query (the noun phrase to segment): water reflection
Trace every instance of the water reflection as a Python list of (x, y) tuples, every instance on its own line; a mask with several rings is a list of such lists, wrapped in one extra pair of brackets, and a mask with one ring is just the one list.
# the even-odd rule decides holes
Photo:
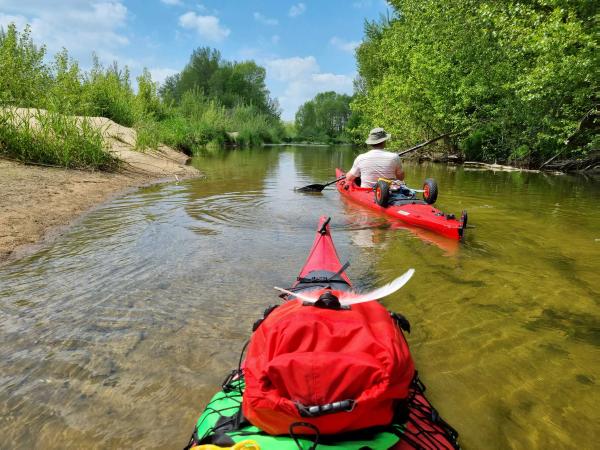
[(462, 245), (392, 221), (340, 200), (333, 187), (318, 195), (298, 195), (293, 187), (333, 180), (335, 166), (349, 168), (356, 153), (353, 149), (290, 147), (208, 153), (194, 160), (207, 178), (142, 189), (97, 209), (50, 248), (0, 269), (0, 436), (1, 447), (97, 448), (170, 448), (183, 445), (201, 409), (229, 369), (237, 364), (239, 351), (260, 311), (278, 300), (270, 286), (290, 284), (306, 256), (319, 215), (332, 215), (333, 233), (341, 257), (352, 262), (349, 273), (358, 288), (369, 288), (389, 281), (409, 267), (416, 268), (415, 278), (385, 304), (405, 314), (413, 324), (409, 342), (432, 401), (449, 421), (460, 430), (464, 448), (590, 447), (596, 433), (598, 392), (596, 388), (598, 368), (600, 234), (599, 184), (581, 178), (522, 173), (471, 172), (434, 164), (406, 165), (408, 185), (417, 186), (430, 175), (440, 184), (439, 208), (452, 213), (467, 209), (473, 226)]

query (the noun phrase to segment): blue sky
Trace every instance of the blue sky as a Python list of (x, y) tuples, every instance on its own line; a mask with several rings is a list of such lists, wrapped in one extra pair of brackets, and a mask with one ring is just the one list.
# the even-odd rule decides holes
[(35, 42), (45, 43), (51, 56), (64, 46), (84, 69), (89, 67), (92, 50), (96, 52), (103, 63), (118, 62), (129, 67), (135, 76), (145, 67), (151, 70), (154, 80), (163, 81), (165, 77), (181, 70), (186, 64), (193, 49), (202, 46), (218, 48), (226, 60), (241, 60), (252, 59), (267, 69), (267, 84), (272, 96), (279, 100), (285, 120), (292, 120), (298, 107), (319, 92), (329, 90), (351, 94), (356, 67), (353, 51), (362, 38), (364, 20), (377, 18), (388, 9), (385, 0), (305, 0), (301, 1), (263, 0), (246, 1), (233, 0), (0, 0), (0, 27), (14, 21), (20, 29), (29, 22)]

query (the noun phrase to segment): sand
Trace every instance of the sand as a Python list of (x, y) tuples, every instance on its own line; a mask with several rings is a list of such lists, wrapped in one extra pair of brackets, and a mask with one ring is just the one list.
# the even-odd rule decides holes
[(91, 208), (139, 186), (200, 176), (199, 170), (185, 164), (188, 156), (163, 145), (156, 150), (135, 151), (136, 130), (121, 126), (105, 118), (90, 118), (101, 130), (110, 149), (122, 162), (122, 168), (118, 173), (96, 172), (26, 165), (0, 158), (0, 265), (31, 252), (61, 235), (72, 221)]

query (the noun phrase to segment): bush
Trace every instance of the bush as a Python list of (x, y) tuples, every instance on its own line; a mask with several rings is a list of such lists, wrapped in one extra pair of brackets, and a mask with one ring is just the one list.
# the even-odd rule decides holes
[(37, 48), (30, 37), (30, 29), (28, 25), (20, 35), (14, 24), (10, 24), (5, 32), (0, 31), (0, 105), (12, 105), (26, 107), (40, 107), (40, 99), (44, 99), (49, 85), (51, 81), (49, 68), (44, 63), (45, 47)]
[(83, 89), (84, 104), (86, 105), (86, 115), (99, 116), (108, 118), (122, 125), (130, 127), (135, 123), (137, 118), (135, 107), (135, 97), (130, 82), (130, 77), (128, 69), (120, 70), (116, 63), (105, 69), (99, 62), (96, 56), (94, 56), (94, 63), (91, 71), (84, 82)]
[(0, 154), (25, 163), (39, 163), (70, 168), (114, 170), (118, 167), (118, 160), (107, 151), (100, 131), (90, 123), (89, 119), (82, 119), (42, 110), (19, 110), (11, 108), (0, 109)]

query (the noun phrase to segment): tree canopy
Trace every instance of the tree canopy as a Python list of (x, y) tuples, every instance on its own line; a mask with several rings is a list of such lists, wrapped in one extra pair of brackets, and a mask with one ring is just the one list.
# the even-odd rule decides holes
[(519, 160), (534, 163), (571, 145), (570, 151), (583, 153), (598, 145), (598, 95), (600, 68), (598, 41), (597, 10), (592, 0), (571, 1), (565, 0), (499, 1), (491, 0), (389, 0), (393, 10), (391, 17), (366, 23), (364, 41), (357, 51), (358, 74), (357, 94), (351, 108), (363, 118), (353, 131), (362, 136), (373, 126), (384, 126), (405, 145), (446, 132), (464, 132), (453, 141), (464, 150), (468, 158), (510, 160)]
[(161, 89), (161, 95), (166, 99), (179, 103), (186, 92), (195, 91), (205, 98), (216, 101), (228, 109), (237, 106), (252, 106), (262, 113), (275, 117), (279, 117), (279, 108), (275, 100), (271, 99), (265, 83), (266, 73), (265, 69), (253, 61), (231, 62), (222, 60), (219, 50), (204, 47), (194, 50), (187, 65), (180, 73), (167, 78)]
[(295, 124), (299, 139), (311, 140), (314, 141), (318, 140), (325, 141), (339, 141), (345, 139), (345, 129), (351, 116), (350, 103), (353, 97), (346, 95), (330, 91), (317, 94), (313, 99), (303, 104), (298, 110), (295, 117)]

